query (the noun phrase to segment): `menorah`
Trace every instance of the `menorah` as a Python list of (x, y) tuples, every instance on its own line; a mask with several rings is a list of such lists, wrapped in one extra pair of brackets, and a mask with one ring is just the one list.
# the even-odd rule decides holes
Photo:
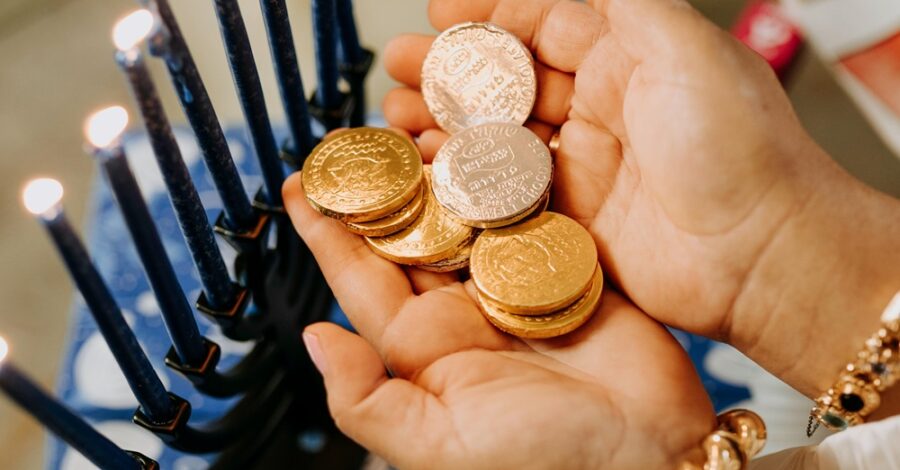
[[(172, 448), (190, 454), (217, 454), (213, 468), (270, 468), (284, 462), (303, 468), (359, 468), (367, 453), (339, 433), (328, 415), (323, 385), (299, 338), (304, 325), (327, 319), (333, 298), (312, 256), (293, 229), (283, 209), (280, 191), (286, 168), (297, 169), (322, 136), (313, 134), (313, 119), (326, 131), (365, 124), (365, 81), (375, 55), (360, 46), (350, 0), (312, 0), (319, 88), (306, 99), (284, 0), (260, 0), (290, 137), (279, 146), (275, 139), (247, 32), (236, 0), (213, 0), (232, 74), (264, 182), (254, 198), (247, 196), (211, 101), (167, 0), (140, 0), (144, 8), (119, 21), (114, 30), (115, 56), (131, 87), (180, 227), (203, 285), (195, 309), (219, 326), (228, 339), (254, 344), (237, 365), (223, 371), (220, 346), (200, 334), (194, 311), (181, 287), (124, 153), (121, 138), (129, 120), (124, 108), (110, 107), (91, 116), (86, 127), (87, 141), (115, 197), (161, 311), (173, 347), (165, 357), (166, 365), (188, 379), (197, 391), (212, 398), (237, 398), (233, 406), (215, 421), (199, 424), (192, 422), (192, 403), (166, 390), (108, 288), (62, 210), (62, 185), (51, 179), (34, 180), (25, 190), (25, 206), (40, 219), (52, 238), (138, 402), (133, 421)], [(121, 449), (29, 379), (8, 358), (8, 344), (0, 338), (0, 388), (51, 431), (103, 469), (158, 468), (158, 463), (137, 453)], [(223, 211), (211, 226), (144, 62), (143, 44), (164, 63), (223, 204)], [(328, 433), (328, 444), (317, 453), (301, 452), (294, 441), (299, 433), (311, 428)], [(223, 238), (237, 253), (231, 276), (214, 237)], [(350, 87), (345, 93), (338, 85), (341, 79)]]

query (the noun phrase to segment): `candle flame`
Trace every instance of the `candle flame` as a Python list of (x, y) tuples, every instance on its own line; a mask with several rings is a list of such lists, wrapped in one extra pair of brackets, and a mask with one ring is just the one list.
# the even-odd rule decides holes
[(63, 196), (63, 187), (59, 181), (49, 178), (39, 178), (31, 181), (27, 184), (23, 192), (24, 205), (28, 211), (35, 215), (40, 215), (49, 211), (58, 206)]
[(4, 338), (0, 337), (0, 364), (3, 364), (2, 363), (7, 356), (9, 351), (8, 343), (6, 342)]
[(101, 148), (107, 147), (118, 139), (127, 126), (128, 122), (128, 113), (122, 106), (112, 106), (99, 111), (90, 116), (87, 121), (85, 127), (85, 132), (88, 140), (94, 147)]
[(127, 51), (136, 47), (150, 34), (153, 29), (155, 21), (152, 13), (146, 9), (139, 9), (118, 21), (114, 27), (113, 32), (113, 41), (116, 47), (121, 51)]

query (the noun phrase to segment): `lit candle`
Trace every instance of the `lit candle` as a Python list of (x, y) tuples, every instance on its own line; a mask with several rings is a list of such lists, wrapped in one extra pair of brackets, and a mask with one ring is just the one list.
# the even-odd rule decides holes
[(340, 37), (342, 56), (344, 63), (354, 65), (364, 61), (366, 57), (360, 43), (354, 17), (352, 0), (336, 0), (336, 11), (337, 25)]
[(277, 74), (279, 87), (283, 104), (289, 125), (293, 142), (293, 151), (302, 158), (308, 155), (313, 147), (313, 140), (307, 103), (301, 76), (286, 6), (284, 0), (260, 0), (261, 7), (266, 25), (271, 53)]
[(206, 349), (191, 308), (178, 281), (149, 211), (141, 195), (140, 190), (127, 162), (120, 140), (121, 135), (127, 126), (128, 118), (127, 112), (122, 107), (110, 107), (96, 113), (89, 118), (86, 125), (87, 139), (99, 161), (102, 170), (118, 203), (162, 313), (166, 326), (175, 349), (183, 363), (195, 366), (200, 365), (206, 357)]
[(112, 34), (117, 50), (116, 59), (128, 80), (135, 99), (140, 109), (149, 138), (181, 229), (198, 270), (206, 298), (212, 309), (229, 310), (236, 298), (236, 287), (231, 281), (224, 261), (216, 243), (215, 237), (188, 169), (184, 162), (166, 114), (138, 47), (151, 31), (155, 23), (153, 16), (148, 10), (142, 9), (127, 16), (117, 23)]
[(63, 211), (61, 203), (63, 188), (59, 182), (52, 179), (42, 178), (31, 181), (25, 188), (23, 198), (27, 210), (38, 217), (48, 231), (94, 318), (100, 331), (113, 354), (139, 403), (142, 411), (155, 422), (169, 422), (174, 416), (174, 410), (167, 392), (123, 316), (121, 311), (100, 275), (91, 261), (87, 251), (71, 226)]
[(10, 398), (34, 417), (53, 433), (62, 439), (96, 465), (104, 469), (133, 469), (138, 470), (143, 467), (133, 457), (102, 435), (61, 403), (53, 398), (13, 365), (7, 357), (9, 352), (7, 343), (0, 337), (0, 387)]
[(281, 188), (285, 176), (266, 107), (263, 92), (246, 29), (242, 18), (237, 0), (214, 0), (215, 7), (233, 78), (239, 97), (260, 165), (269, 204), (279, 207), (282, 203)]
[(318, 105), (327, 111), (336, 109), (340, 107), (342, 98), (338, 88), (339, 71), (337, 61), (337, 48), (335, 0), (312, 0), (312, 11), (318, 81), (317, 95)]
[(232, 229), (247, 231), (253, 228), (256, 224), (257, 217), (246, 194), (219, 121), (195, 63), (166, 0), (140, 0), (145, 4), (153, 4), (159, 16), (159, 24), (151, 30), (150, 52), (164, 60), (177, 95), (187, 118), (197, 138), (199, 146), (223, 204), (226, 224)]

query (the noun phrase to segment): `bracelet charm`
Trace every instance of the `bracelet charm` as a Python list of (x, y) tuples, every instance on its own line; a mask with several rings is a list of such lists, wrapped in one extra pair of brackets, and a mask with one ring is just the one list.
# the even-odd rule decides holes
[(723, 413), (717, 417), (718, 426), (717, 430), (708, 435), (701, 444), (704, 461), (685, 461), (680, 464), (679, 470), (740, 470), (745, 468), (750, 459), (762, 450), (766, 441), (766, 428), (762, 419), (756, 414), (747, 410), (737, 409)]
[(807, 435), (811, 437), (820, 424), (831, 430), (840, 431), (852, 426), (864, 423), (867, 417), (877, 410), (881, 403), (881, 392), (895, 384), (900, 378), (900, 293), (898, 293), (885, 311), (882, 320), (883, 324), (876, 333), (865, 342), (865, 346), (858, 354), (856, 360), (847, 365), (835, 384), (815, 400), (815, 405), (811, 411)]

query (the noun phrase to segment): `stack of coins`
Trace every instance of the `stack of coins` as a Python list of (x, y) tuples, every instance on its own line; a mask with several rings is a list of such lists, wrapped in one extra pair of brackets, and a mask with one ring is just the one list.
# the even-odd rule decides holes
[(430, 167), (425, 167), (425, 199), (423, 212), (412, 224), (401, 231), (386, 237), (367, 237), (366, 241), (373, 251), (383, 257), (396, 263), (417, 266), (423, 269), (438, 272), (446, 272), (463, 269), (469, 265), (469, 256), (471, 252), (471, 245), (475, 238), (476, 230), (453, 219), (442, 208), (435, 199), (430, 188), (432, 176)]
[(598, 265), (596, 247), (590, 234), (574, 220), (557, 213), (545, 212), (520, 224), (483, 232), (474, 244), (471, 259), (470, 272), (478, 293), (478, 301), (487, 319), (498, 328), (514, 335), (527, 338), (547, 338), (561, 335), (574, 330), (588, 320), (596, 309), (599, 302), (603, 284), (602, 272)]
[(368, 246), (382, 258), (436, 272), (451, 272), (469, 267), (477, 292), (477, 301), (485, 317), (500, 330), (524, 338), (547, 338), (567, 334), (585, 323), (597, 308), (604, 284), (592, 236), (579, 224), (561, 214), (547, 212), (554, 165), (549, 149), (539, 137), (523, 125), (534, 107), (537, 82), (531, 53), (515, 36), (489, 23), (465, 23), (449, 29), (436, 38), (422, 69), (422, 91), (427, 105), (439, 126), (452, 135), (436, 155), (432, 166), (424, 166), (413, 142), (387, 130), (364, 128), (339, 132), (316, 147), (304, 165), (302, 179), (309, 202), (322, 213), (343, 222), (351, 232), (365, 236)]
[(390, 130), (369, 128), (361, 128), (337, 132), (315, 148), (303, 165), (302, 180), (307, 199), (313, 207), (323, 214), (343, 222), (351, 232), (366, 236), (386, 236), (403, 230), (417, 219), (425, 206), (426, 188), (424, 184), (422, 159), (414, 143)]

